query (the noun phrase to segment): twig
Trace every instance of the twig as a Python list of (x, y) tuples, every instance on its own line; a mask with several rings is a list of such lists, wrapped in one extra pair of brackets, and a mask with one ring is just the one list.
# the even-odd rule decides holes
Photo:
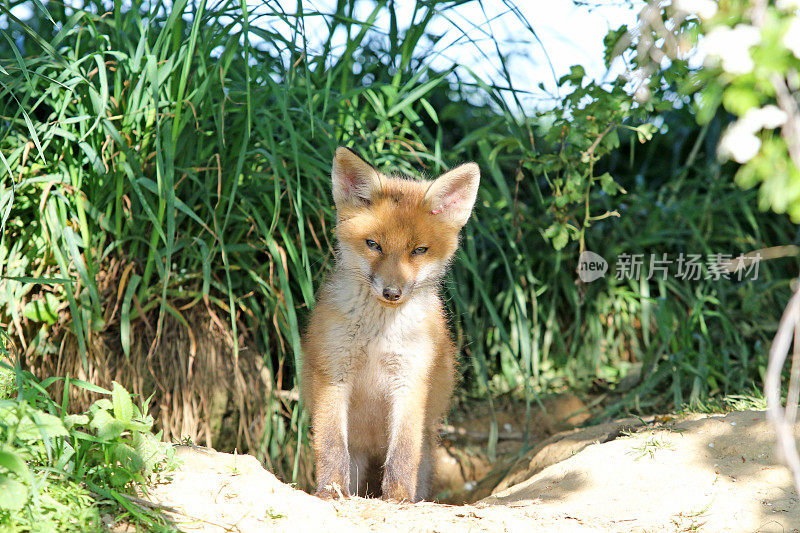
[[(155, 510), (165, 511), (171, 513), (182, 514), (176, 508), (156, 503), (142, 498), (122, 493), (118, 493), (115, 495), (125, 499), (135, 504)], [(107, 499), (107, 496), (101, 494), (93, 491), (90, 492), (98, 499)]]
[(607, 126), (607, 128), (602, 132), (598, 136), (592, 144), (583, 154), (586, 159), (588, 159), (592, 157), (595, 150), (601, 141), (611, 130), (616, 124), (612, 123)]
[(288, 390), (276, 390), (272, 392), (277, 397), (284, 400), (294, 401), (296, 402), (300, 400), (299, 391), (295, 388)]
[[(798, 376), (800, 369), (798, 362), (798, 349), (794, 350), (786, 409), (781, 406), (781, 383), (782, 371), (790, 349), (800, 327), (800, 285), (790, 300), (784, 312), (770, 350), (764, 389), (767, 402), (767, 417), (775, 429), (779, 453), (793, 474), (795, 487), (800, 493), (800, 458), (794, 436), (794, 422), (797, 410)], [(770, 82), (775, 92), (778, 106), (788, 117), (780, 130), (793, 164), (800, 170), (800, 110), (787, 85), (785, 77), (776, 73), (770, 77)], [(766, 21), (767, 2), (763, 0), (756, 0), (751, 9), (751, 19), (757, 28), (761, 29)]]
[(779, 108), (786, 113), (787, 119), (782, 128), (782, 132), (790, 156), (795, 166), (800, 170), (800, 127), (798, 127), (798, 119), (800, 119), (800, 110), (789, 89), (783, 76), (776, 74), (772, 74), (770, 81), (776, 93), (776, 98)]
[(731, 273), (737, 272), (758, 261), (765, 261), (778, 258), (789, 257), (800, 255), (800, 247), (793, 245), (783, 245), (766, 248), (763, 248), (749, 252), (728, 262), (722, 263), (719, 266)]
[(788, 304), (780, 321), (778, 329), (770, 349), (769, 358), (765, 379), (765, 394), (767, 401), (767, 418), (775, 429), (779, 453), (793, 474), (795, 486), (800, 492), (800, 459), (794, 437), (794, 426), (787, 423), (787, 413), (781, 405), (781, 376), (783, 367), (793, 340), (795, 328), (800, 327), (800, 287), (798, 287)]

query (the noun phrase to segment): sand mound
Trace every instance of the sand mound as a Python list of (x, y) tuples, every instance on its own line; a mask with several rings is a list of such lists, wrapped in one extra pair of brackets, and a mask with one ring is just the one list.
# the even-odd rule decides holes
[(773, 433), (762, 412), (746, 411), (726, 415), (696, 416), (681, 421), (643, 425), (628, 421), (560, 434), (547, 442), (502, 480), (494, 494), (473, 505), (454, 506), (432, 503), (400, 504), (357, 498), (325, 502), (280, 482), (251, 456), (223, 454), (208, 449), (182, 446), (177, 451), (183, 462), (170, 483), (152, 488), (148, 497), (152, 502), (169, 507), (178, 527), (187, 531), (464, 531), (661, 531), (800, 532), (800, 504), (787, 470), (776, 462)]

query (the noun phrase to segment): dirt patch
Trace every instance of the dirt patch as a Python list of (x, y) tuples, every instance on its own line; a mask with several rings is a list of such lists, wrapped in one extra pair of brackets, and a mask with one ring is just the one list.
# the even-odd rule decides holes
[(511, 462), (501, 480), (489, 489), (489, 493), (479, 495), (474, 501), (510, 487), (526, 480), (546, 468), (569, 458), (591, 445), (608, 442), (641, 428), (647, 423), (641, 419), (627, 418), (586, 428), (563, 432), (548, 438), (536, 446), (522, 457)]
[(454, 506), (428, 502), (410, 504), (386, 502), (378, 499), (351, 498), (344, 500), (324, 501), (281, 482), (252, 456), (225, 454), (206, 448), (191, 446), (177, 446), (176, 456), (182, 463), (169, 482), (152, 488), (146, 497), (151, 501), (166, 508), (166, 513), (182, 531), (193, 532), (332, 531), (435, 531), (448, 532), (475, 531), (521, 531), (531, 527), (552, 531), (567, 517), (540, 510), (530, 514), (525, 507), (497, 507), (480, 509), (474, 506)]
[(325, 502), (278, 481), (272, 474), (264, 470), (254, 457), (218, 453), (204, 448), (179, 447), (178, 456), (184, 461), (170, 483), (152, 488), (149, 499), (168, 508), (181, 529), (191, 531), (336, 530), (361, 531), (519, 531), (526, 530), (569, 531), (753, 531), (800, 532), (800, 503), (786, 468), (776, 465), (773, 433), (762, 412), (746, 411), (726, 415), (696, 416), (678, 422), (657, 418), (653, 424), (627, 421), (559, 434), (517, 463), (501, 481), (494, 494), (473, 505), (456, 506), (433, 503), (401, 504), (358, 498)]
[[(588, 406), (579, 398), (570, 392), (547, 397), (527, 408), (524, 403), (507, 399), (496, 399), (493, 403), (473, 404), (458, 410), (450, 417), (453, 424), (443, 428), (442, 446), (438, 451), (434, 491), (437, 501), (452, 504), (473, 503), (491, 494), (500, 481), (511, 472), (515, 472), (527, 464), (519, 459), (519, 450), (523, 445), (526, 430), (528, 442), (550, 442), (549, 437), (558, 432), (573, 428), (589, 419)], [(497, 440), (493, 456), (489, 449), (490, 429), (493, 423), (497, 429)]]
[(545, 508), (549, 511), (569, 512), (588, 521), (614, 519), (616, 529), (631, 531), (679, 531), (700, 529), (710, 531), (800, 531), (800, 505), (788, 471), (777, 464), (774, 435), (762, 412), (744, 411), (721, 416), (704, 416), (651, 428), (640, 427), (638, 431), (607, 442), (588, 446), (574, 456), (543, 469), (528, 479), (507, 488), (509, 483), (501, 484), (495, 494), (481, 501), (480, 506), (530, 505), (531, 509)]

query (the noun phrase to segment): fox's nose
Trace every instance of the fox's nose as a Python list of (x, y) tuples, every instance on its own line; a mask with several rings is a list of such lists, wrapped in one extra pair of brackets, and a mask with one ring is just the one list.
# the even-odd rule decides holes
[(399, 287), (385, 287), (382, 294), (385, 299), (389, 301), (397, 301), (401, 296), (402, 292)]

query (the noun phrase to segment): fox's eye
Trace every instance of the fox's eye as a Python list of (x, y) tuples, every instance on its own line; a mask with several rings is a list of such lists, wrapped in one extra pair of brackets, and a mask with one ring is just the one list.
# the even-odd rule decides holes
[(420, 255), (426, 253), (428, 249), (428, 247), (417, 247), (412, 251), (412, 255)]
[(382, 249), (380, 245), (376, 242), (372, 240), (368, 239), (366, 241), (366, 245), (371, 249), (382, 253)]

